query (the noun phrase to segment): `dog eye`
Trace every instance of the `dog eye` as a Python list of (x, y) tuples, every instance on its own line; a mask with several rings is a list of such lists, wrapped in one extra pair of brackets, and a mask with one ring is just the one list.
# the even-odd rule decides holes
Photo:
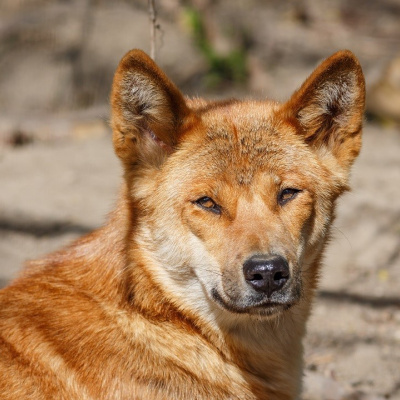
[(294, 199), (301, 190), (292, 188), (286, 188), (281, 191), (278, 196), (278, 203), (282, 206), (286, 204), (288, 202)]
[(195, 204), (208, 211), (210, 211), (216, 214), (220, 215), (221, 213), (221, 206), (218, 205), (214, 200), (209, 197), (205, 196), (195, 201)]

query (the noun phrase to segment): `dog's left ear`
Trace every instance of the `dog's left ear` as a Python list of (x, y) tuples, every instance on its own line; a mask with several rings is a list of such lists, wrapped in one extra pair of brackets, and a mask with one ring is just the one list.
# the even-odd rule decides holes
[(301, 87), (284, 106), (285, 114), (298, 128), (308, 144), (317, 149), (326, 149), (334, 155), (340, 165), (346, 170), (350, 167), (360, 150), (362, 125), (365, 102), (365, 82), (361, 67), (355, 56), (349, 51), (339, 51), (323, 62), (304, 83)]

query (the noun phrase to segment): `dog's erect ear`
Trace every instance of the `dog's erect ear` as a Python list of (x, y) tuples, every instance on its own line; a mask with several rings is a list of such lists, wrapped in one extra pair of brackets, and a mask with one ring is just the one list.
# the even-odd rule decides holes
[(365, 101), (365, 83), (361, 67), (355, 56), (349, 51), (339, 51), (323, 62), (304, 83), (301, 87), (284, 106), (286, 114), (299, 128), (307, 143), (317, 149), (328, 149), (336, 158), (340, 165), (346, 169), (350, 166), (359, 152), (361, 145), (361, 134)]
[(114, 77), (111, 97), (113, 138), (114, 146), (116, 152), (126, 165), (133, 165), (140, 159), (144, 159), (148, 162), (158, 164), (164, 155), (172, 151), (178, 142), (179, 135), (189, 118), (190, 112), (181, 93), (149, 56), (139, 50), (132, 50), (125, 55), (120, 62)]

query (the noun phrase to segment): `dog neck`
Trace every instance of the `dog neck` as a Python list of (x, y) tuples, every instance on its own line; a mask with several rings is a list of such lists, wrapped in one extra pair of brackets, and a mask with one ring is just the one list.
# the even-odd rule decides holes
[[(234, 366), (250, 385), (255, 393), (259, 392), (262, 399), (266, 391), (276, 394), (277, 399), (293, 399), (300, 392), (302, 355), (303, 350), (302, 341), (305, 331), (304, 315), (309, 313), (309, 304), (298, 306), (282, 315), (270, 318), (236, 314), (223, 310), (208, 299), (202, 299), (202, 306), (197, 308), (186, 298), (167, 291), (171, 286), (161, 279), (157, 280), (152, 272), (162, 266), (154, 266), (150, 254), (140, 250), (141, 245), (135, 246), (135, 232), (129, 231), (127, 241), (133, 248), (128, 253), (127, 265), (124, 272), (125, 306), (129, 312), (141, 314), (145, 319), (155, 324), (165, 323), (168, 329), (176, 329), (190, 341), (193, 336), (200, 337), (202, 342), (207, 344), (209, 351), (222, 355), (229, 364)], [(200, 287), (192, 289), (203, 294)], [(131, 213), (128, 218), (136, 218)], [(183, 354), (189, 350), (182, 348)], [(293, 383), (289, 388), (288, 382)], [(197, 311), (203, 308), (203, 312)]]

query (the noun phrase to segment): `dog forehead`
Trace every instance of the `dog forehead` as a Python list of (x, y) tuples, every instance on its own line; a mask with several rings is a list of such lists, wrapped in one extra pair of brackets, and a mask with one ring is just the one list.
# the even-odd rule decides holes
[(209, 125), (225, 123), (229, 121), (238, 125), (248, 126), (262, 124), (271, 119), (279, 107), (279, 103), (271, 101), (243, 100), (227, 100), (222, 101), (199, 103), (192, 103), (196, 111), (201, 117), (204, 122)]
[(297, 146), (300, 142), (290, 126), (286, 126), (279, 120), (275, 118), (275, 112), (278, 103), (249, 101), (243, 102), (231, 102), (214, 104), (202, 113), (202, 133), (199, 144), (199, 155), (203, 160), (208, 159), (208, 165), (216, 172), (228, 175), (241, 184), (250, 184), (257, 172), (267, 170), (274, 170), (278, 167), (282, 169), (289, 166), (288, 160), (295, 158), (298, 151)]
[(206, 134), (205, 144), (213, 148), (225, 150), (237, 150), (250, 152), (268, 144), (268, 140), (267, 136), (273, 134), (274, 130), (272, 119), (272, 107), (260, 102), (245, 102), (233, 101), (217, 103), (206, 109), (201, 115), (203, 130)]

